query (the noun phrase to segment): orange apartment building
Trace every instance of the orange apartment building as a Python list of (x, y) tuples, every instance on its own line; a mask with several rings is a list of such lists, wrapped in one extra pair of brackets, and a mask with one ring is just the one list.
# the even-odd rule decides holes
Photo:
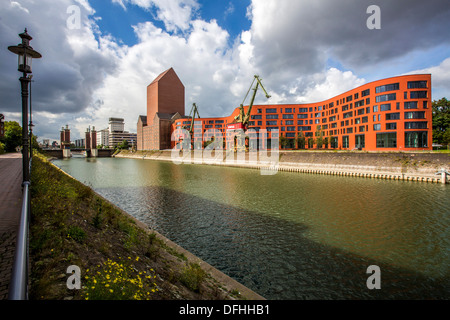
[[(270, 149), (272, 131), (278, 130), (285, 148), (290, 149), (304, 148), (309, 149), (316, 149), (321, 146), (317, 141), (323, 140), (322, 148), (346, 150), (387, 151), (407, 151), (432, 150), (431, 74), (426, 74), (398, 76), (371, 82), (321, 102), (302, 104), (281, 104), (253, 105), (248, 129), (258, 134), (267, 131), (267, 144)], [(165, 82), (157, 98), (148, 92), (156, 92), (155, 88), (148, 89), (147, 117), (138, 117), (138, 150), (163, 149), (175, 148), (177, 141), (171, 141), (171, 135), (176, 130), (190, 125), (191, 121), (184, 114), (184, 88), (173, 70), (170, 69), (156, 78), (148, 87), (155, 86), (155, 82)], [(237, 107), (230, 116), (222, 117), (196, 119), (193, 141), (208, 140), (204, 133), (211, 129), (217, 129), (226, 141), (227, 126), (233, 123), (239, 110)], [(146, 128), (143, 124), (153, 117), (152, 136), (146, 137), (143, 133)], [(304, 137), (305, 145), (298, 144), (298, 136)], [(139, 145), (140, 136), (143, 141)], [(171, 83), (177, 83), (172, 88)]]

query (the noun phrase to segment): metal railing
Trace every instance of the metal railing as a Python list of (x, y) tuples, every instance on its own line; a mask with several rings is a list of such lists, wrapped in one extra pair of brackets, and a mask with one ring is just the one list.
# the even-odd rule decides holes
[[(16, 248), (9, 291), (8, 300), (28, 300), (28, 263), (29, 259), (28, 242), (29, 216), (30, 216), (31, 207), (30, 186), (31, 184), (29, 181), (23, 182), (23, 196), (20, 222), (16, 242)], [(30, 168), (31, 166), (31, 160), (30, 162)]]

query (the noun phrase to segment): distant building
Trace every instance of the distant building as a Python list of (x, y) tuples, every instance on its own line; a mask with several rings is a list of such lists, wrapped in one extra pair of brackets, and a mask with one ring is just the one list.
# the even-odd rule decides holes
[(63, 126), (60, 132), (60, 141), (61, 149), (69, 149), (70, 147), (71, 142), (70, 137), (70, 130), (68, 126), (67, 124), (65, 128)]
[(97, 132), (97, 146), (101, 146), (100, 145), (107, 147), (109, 146), (109, 128), (107, 128)]
[(84, 148), (85, 144), (85, 139), (78, 139), (74, 141), (74, 143), (75, 147), (80, 148)]
[(124, 131), (125, 125), (123, 118), (118, 118), (111, 117), (109, 120), (109, 124), (108, 128), (103, 129), (96, 132), (96, 142), (97, 146), (102, 146), (106, 147), (111, 148), (115, 147), (120, 144), (125, 140), (127, 140), (130, 146), (135, 146), (137, 139), (137, 134), (128, 132), (129, 131)]
[(92, 129), (92, 131), (90, 127), (86, 129), (85, 138), (85, 148), (88, 149), (96, 149), (97, 147), (97, 133), (94, 126)]
[(42, 146), (45, 148), (49, 148), (50, 146), (50, 140), (48, 139), (43, 139)]

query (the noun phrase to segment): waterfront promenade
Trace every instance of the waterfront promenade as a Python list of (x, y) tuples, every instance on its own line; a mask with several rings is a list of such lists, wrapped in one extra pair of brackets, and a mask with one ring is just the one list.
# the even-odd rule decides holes
[(15, 244), (18, 226), (20, 221), (21, 208), (22, 204), (22, 153), (9, 153), (0, 156), (0, 300), (7, 299), (15, 250)]

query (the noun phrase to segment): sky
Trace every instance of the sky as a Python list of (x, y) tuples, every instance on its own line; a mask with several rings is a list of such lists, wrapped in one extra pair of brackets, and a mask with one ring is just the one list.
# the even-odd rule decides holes
[[(227, 116), (242, 103), (255, 74), (259, 75), (271, 98), (267, 100), (262, 93), (257, 94), (255, 104), (290, 104), (320, 102), (369, 82), (402, 74), (432, 73), (432, 99), (450, 98), (450, 7), (447, 0), (181, 0), (1, 0), (0, 6), (0, 111), (7, 121), (21, 121), (20, 75), (17, 69), (17, 56), (6, 49), (21, 42), (18, 36), (26, 27), (32, 37), (31, 46), (42, 54), (42, 58), (33, 61), (32, 101), (34, 132), (39, 138), (59, 141), (60, 128), (69, 124), (72, 140), (82, 138), (89, 125), (99, 130), (107, 128), (109, 117), (124, 117), (126, 130), (136, 132), (138, 116), (146, 114), (146, 88), (159, 74), (172, 67), (185, 86), (186, 115), (195, 102), (202, 117)], [(376, 5), (380, 11), (368, 10), (371, 5)]]

